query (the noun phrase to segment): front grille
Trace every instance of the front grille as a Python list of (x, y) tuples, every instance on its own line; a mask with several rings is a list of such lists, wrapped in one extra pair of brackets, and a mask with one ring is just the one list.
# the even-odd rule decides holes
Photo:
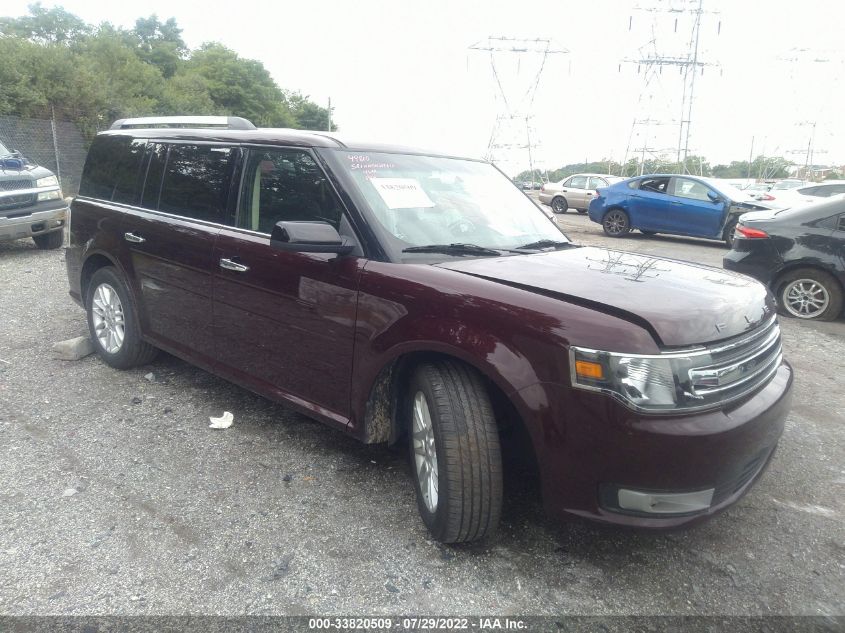
[(689, 370), (687, 388), (692, 397), (703, 402), (722, 402), (731, 400), (752, 391), (771, 377), (782, 362), (782, 347), (779, 327), (775, 318), (748, 336), (708, 349), (706, 354), (694, 358)]
[(21, 180), (0, 180), (0, 191), (12, 191), (16, 190), (33, 188), (35, 185), (33, 180), (29, 179), (23, 179)]
[(0, 198), (0, 210), (7, 210), (33, 205), (36, 200), (36, 194), (25, 194), (23, 195), (19, 195), (7, 196)]

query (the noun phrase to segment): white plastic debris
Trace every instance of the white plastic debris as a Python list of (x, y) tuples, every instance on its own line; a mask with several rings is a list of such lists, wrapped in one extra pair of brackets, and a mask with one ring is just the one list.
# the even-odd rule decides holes
[(64, 497), (69, 497), (74, 495), (78, 493), (78, 490), (74, 488), (69, 488), (65, 490), (64, 491), (62, 495)]
[(224, 429), (228, 428), (232, 425), (233, 421), (233, 413), (226, 411), (224, 411), (223, 415), (217, 418), (213, 417), (209, 417), (210, 423), (209, 428), (216, 429)]

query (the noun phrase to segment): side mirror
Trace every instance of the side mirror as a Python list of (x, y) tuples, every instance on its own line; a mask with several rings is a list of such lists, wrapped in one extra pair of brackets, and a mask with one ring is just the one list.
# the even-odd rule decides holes
[(326, 222), (296, 221), (279, 221), (273, 228), (270, 239), (270, 246), (276, 250), (292, 252), (331, 253), (346, 255), (354, 250), (354, 244), (347, 238), (341, 236), (335, 228)]
[(712, 191), (708, 191), (707, 195), (711, 202), (716, 203), (718, 203), (722, 201), (722, 199), (719, 195)]

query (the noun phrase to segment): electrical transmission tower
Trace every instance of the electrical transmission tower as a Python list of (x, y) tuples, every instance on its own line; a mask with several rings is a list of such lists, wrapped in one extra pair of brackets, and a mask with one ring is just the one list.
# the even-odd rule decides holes
[[(680, 80), (680, 117), (671, 121), (677, 128), (677, 142), (674, 149), (675, 158), (680, 170), (687, 171), (687, 159), (689, 154), (693, 109), (697, 76), (703, 74), (705, 67), (719, 65), (702, 60), (702, 16), (718, 13), (705, 11), (703, 7), (703, 0), (656, 0), (656, 4), (648, 7), (635, 7), (635, 11), (651, 13), (653, 17), (650, 40), (640, 47), (636, 56), (623, 59), (621, 63), (635, 65), (645, 81), (638, 101), (641, 107), (645, 94), (648, 107), (653, 108), (656, 88), (662, 88), (663, 69), (678, 69)], [(667, 15), (674, 18), (673, 38), (678, 39), (679, 26), (684, 27), (683, 21), (691, 16), (692, 22), (688, 39), (680, 39), (676, 46), (685, 48), (666, 55), (658, 47), (658, 17), (665, 26)], [(666, 154), (670, 152), (669, 147), (659, 150), (649, 147), (650, 140), (646, 131), (642, 139), (642, 147), (636, 151), (641, 155), (640, 171), (646, 152), (657, 156), (656, 152)], [(636, 136), (634, 132), (641, 123), (643, 116), (635, 116), (632, 126), (631, 140)], [(629, 19), (629, 32), (633, 27), (633, 14)], [(653, 125), (652, 112), (645, 118)], [(717, 23), (716, 33), (721, 32), (721, 22)], [(626, 153), (626, 161), (631, 150), (630, 141)]]
[(537, 140), (532, 128), (533, 104), (549, 55), (567, 54), (568, 50), (559, 46), (549, 39), (524, 39), (500, 36), (491, 36), (470, 46), (469, 50), (488, 54), (494, 80), (497, 110), (496, 118), (490, 135), (485, 158), (503, 168), (508, 163), (515, 168), (524, 167), (526, 157), (534, 181)]

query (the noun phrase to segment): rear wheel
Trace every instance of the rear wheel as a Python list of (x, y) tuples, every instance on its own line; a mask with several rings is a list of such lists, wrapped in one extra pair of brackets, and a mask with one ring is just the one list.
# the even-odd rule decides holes
[(565, 213), (568, 209), (568, 203), (566, 199), (562, 196), (557, 196), (552, 199), (551, 205), (550, 205), (554, 213), (560, 214)]
[(587, 213), (588, 209), (577, 209), (578, 213), (581, 214), (585, 214)]
[(406, 414), (410, 420), (409, 430), (410, 450), (419, 511), (424, 522), (436, 540), (448, 543), (473, 541), (490, 535), (498, 526), (502, 501), (502, 470), (498, 431), (487, 391), (480, 376), (472, 369), (454, 360), (421, 364), (414, 372), (409, 384)]
[(738, 221), (737, 219), (733, 219), (728, 222), (723, 233), (723, 239), (728, 247), (728, 248), (732, 248), (734, 243), (735, 235), (735, 231)]
[(33, 236), (33, 240), (38, 248), (44, 250), (51, 250), (60, 248), (64, 242), (64, 230), (57, 230), (47, 233)]
[(129, 291), (116, 269), (112, 267), (104, 267), (95, 271), (90, 280), (86, 297), (86, 305), (90, 335), (96, 350), (101, 359), (111, 366), (120, 369), (125, 369), (148, 363), (156, 356), (158, 350), (141, 339), (138, 323), (131, 305)]
[(608, 236), (615, 237), (622, 237), (629, 233), (630, 229), (630, 223), (627, 213), (620, 209), (612, 209), (604, 216), (602, 224), (605, 232)]
[(802, 268), (787, 273), (779, 280), (778, 291), (778, 302), (782, 313), (802, 319), (814, 319), (824, 321), (834, 320), (841, 314), (843, 306), (843, 291), (836, 279), (824, 271), (810, 268)]

